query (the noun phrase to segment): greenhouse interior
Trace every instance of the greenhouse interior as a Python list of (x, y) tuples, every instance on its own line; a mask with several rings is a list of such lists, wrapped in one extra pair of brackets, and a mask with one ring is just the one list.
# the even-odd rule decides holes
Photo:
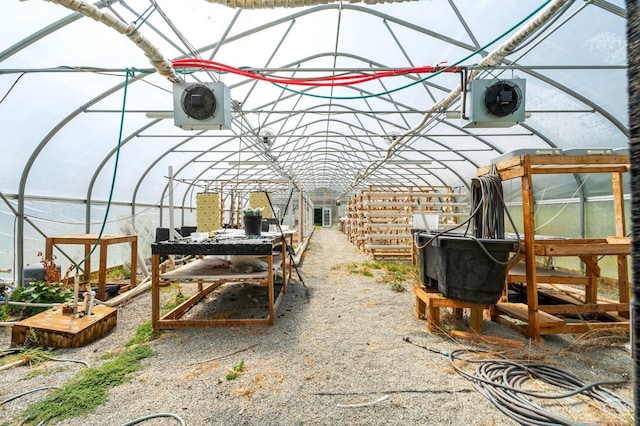
[[(323, 235), (374, 262), (409, 264), (415, 269), (406, 315), (426, 330), (438, 325), (440, 308), (469, 313), (470, 330), (482, 335), (483, 322), (513, 331), (515, 336), (544, 346), (546, 337), (612, 331), (624, 333), (628, 350), (633, 346), (634, 283), (632, 277), (632, 188), (633, 148), (631, 48), (637, 45), (630, 6), (619, 0), (522, 0), (518, 1), (400, 0), (335, 1), (331, 0), (96, 0), (9, 0), (0, 15), (0, 114), (2, 121), (0, 188), (0, 301), (6, 305), (2, 320), (13, 348), (37, 336), (45, 346), (67, 348), (95, 344), (116, 326), (117, 301), (144, 295), (153, 331), (266, 325), (276, 327), (288, 285), (304, 280), (306, 260), (318, 255), (316, 250), (304, 251)], [(261, 318), (193, 318), (188, 312), (236, 279), (268, 288), (268, 312)], [(37, 301), (11, 297), (57, 281), (66, 298), (34, 316), (11, 317), (9, 305)], [(166, 314), (161, 305), (165, 286), (199, 284), (184, 304)], [(97, 321), (70, 334), (56, 329), (51, 311), (70, 323), (97, 314)], [(631, 349), (623, 361), (633, 370)]]

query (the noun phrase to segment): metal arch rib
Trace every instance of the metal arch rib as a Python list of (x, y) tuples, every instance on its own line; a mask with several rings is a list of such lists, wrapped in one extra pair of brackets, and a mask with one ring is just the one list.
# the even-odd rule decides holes
[[(65, 17), (49, 25), (34, 33), (8, 48), (0, 53), (0, 63), (23, 49), (56, 31), (84, 17), (84, 15), (76, 12)], [(120, 0), (104, 0), (94, 3), (94, 6), (98, 8), (107, 7), (114, 3), (116, 3)]]

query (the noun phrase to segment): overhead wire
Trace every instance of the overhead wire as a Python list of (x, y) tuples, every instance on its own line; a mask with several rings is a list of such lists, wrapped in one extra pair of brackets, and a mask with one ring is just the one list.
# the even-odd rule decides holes
[(289, 78), (270, 76), (227, 65), (214, 61), (202, 59), (187, 58), (171, 61), (175, 69), (190, 68), (199, 68), (231, 73), (249, 78), (278, 84), (323, 87), (349, 86), (383, 78), (418, 73), (416, 74), (443, 72), (457, 72), (461, 69), (457, 66), (453, 67), (448, 67), (439, 65), (435, 66), (427, 66), (404, 68), (366, 73), (351, 74), (311, 77), (305, 78)]
[(133, 72), (127, 69), (123, 91), (123, 100), (120, 123), (119, 128), (119, 132), (113, 171), (107, 204), (105, 210), (104, 218), (99, 232), (97, 236), (96, 240), (88, 254), (76, 265), (76, 274), (79, 270), (79, 267), (89, 258), (100, 244), (101, 239), (105, 229), (112, 202), (119, 163), (120, 154), (122, 145), (122, 138), (124, 126), (124, 120), (126, 108), (127, 93), (129, 78), (134, 76)]
[(16, 78), (16, 79), (9, 88), (5, 94), (0, 100), (0, 104), (5, 100), (17, 84), (22, 77), (27, 73), (23, 72)]

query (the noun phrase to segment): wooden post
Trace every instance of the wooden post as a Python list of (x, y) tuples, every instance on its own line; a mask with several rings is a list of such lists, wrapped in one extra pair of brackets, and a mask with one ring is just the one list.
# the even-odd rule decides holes
[[(612, 173), (612, 188), (614, 204), (614, 214), (616, 237), (626, 237), (625, 211), (624, 206), (624, 192), (622, 182), (622, 172)], [(626, 255), (618, 255), (617, 260), (619, 299), (620, 303), (630, 303), (628, 267), (628, 259)], [(618, 312), (622, 316), (628, 318), (629, 312)]]
[(153, 253), (152, 258), (152, 298), (151, 302), (152, 320), (152, 326), (155, 332), (158, 330), (157, 325), (158, 325), (160, 309), (159, 279), (160, 274), (159, 267), (159, 255)]
[(98, 290), (97, 298), (100, 300), (106, 300), (106, 283), (107, 261), (107, 242), (101, 238), (100, 243), (99, 267)]
[(524, 171), (521, 179), (522, 185), (523, 215), (525, 262), (527, 289), (528, 320), (527, 333), (527, 337), (540, 341), (540, 331), (538, 315), (538, 303), (537, 280), (535, 248), (535, 234), (534, 211), (533, 192), (531, 170), (531, 159), (530, 155), (525, 155), (523, 167)]
[[(268, 273), (268, 294), (269, 316), (269, 324), (273, 325), (275, 321), (275, 302), (274, 281), (273, 260), (273, 256), (267, 256), (267, 261), (268, 265), (267, 269)], [(284, 270), (283, 275), (284, 277)]]

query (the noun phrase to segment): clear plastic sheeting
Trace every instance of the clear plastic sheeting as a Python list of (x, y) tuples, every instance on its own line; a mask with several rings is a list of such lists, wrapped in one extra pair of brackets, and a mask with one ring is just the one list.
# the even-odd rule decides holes
[[(478, 168), (509, 152), (525, 149), (627, 148), (628, 140), (625, 2), (541, 0), (471, 2), (439, 0), (361, 3), (241, 2), (232, 7), (201, 0), (151, 2), (132, 0), (96, 2), (96, 13), (116, 19), (123, 32), (50, 1), (8, 2), (0, 21), (0, 114), (2, 121), (0, 191), (10, 203), (0, 199), (0, 268), (14, 268), (18, 245), (26, 263), (37, 261), (35, 253), (43, 249), (45, 235), (99, 231), (106, 205), (114, 204), (105, 228), (117, 232), (123, 223), (148, 222), (149, 228), (167, 227), (172, 212), (179, 226), (193, 211), (197, 192), (222, 191), (229, 206), (236, 187), (235, 202), (251, 191), (264, 191), (264, 182), (285, 182), (274, 193), (283, 212), (292, 187), (299, 195), (329, 192), (344, 200), (372, 184), (451, 187), (467, 189)], [(474, 94), (461, 90), (470, 78), (497, 81), (520, 79), (526, 81), (525, 120), (508, 125), (468, 126), (469, 105)], [(230, 129), (183, 130), (175, 125), (174, 108), (181, 108), (172, 83), (173, 73), (189, 84), (221, 82), (229, 88), (231, 102), (218, 106), (231, 113)], [(564, 176), (547, 183), (536, 181), (534, 198), (542, 205), (564, 200), (600, 200), (611, 196), (610, 183), (603, 177)], [(163, 76), (148, 56), (167, 59)], [(34, 220), (40, 216), (52, 222), (38, 223)], [(518, 194), (507, 192), (516, 205)], [(170, 197), (175, 210), (169, 213)]]

